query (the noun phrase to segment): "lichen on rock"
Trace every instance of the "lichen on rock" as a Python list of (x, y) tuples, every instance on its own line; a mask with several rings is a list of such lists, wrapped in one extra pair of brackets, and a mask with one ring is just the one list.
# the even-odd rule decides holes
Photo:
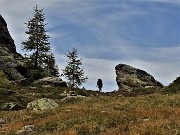
[(27, 108), (28, 110), (39, 111), (51, 109), (53, 109), (59, 106), (55, 101), (47, 98), (41, 98), (43, 99), (36, 100), (29, 103), (28, 102)]

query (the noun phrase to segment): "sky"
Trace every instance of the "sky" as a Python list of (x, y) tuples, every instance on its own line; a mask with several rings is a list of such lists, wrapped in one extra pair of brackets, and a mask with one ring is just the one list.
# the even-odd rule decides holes
[(46, 27), (47, 33), (51, 38), (50, 39), (51, 46), (61, 73), (61, 69), (64, 69), (67, 60), (65, 54), (74, 47), (78, 50), (78, 56), (83, 59), (82, 64), (85, 74), (89, 78), (85, 84), (81, 87), (92, 90), (97, 90), (96, 83), (98, 78), (103, 79), (103, 91), (111, 91), (119, 89), (116, 83), (115, 65), (122, 63), (144, 70), (154, 76), (154, 78), (163, 84), (168, 85), (180, 75), (180, 0), (0, 0), (0, 13), (7, 22), (9, 31), (16, 44), (17, 52), (22, 54), (27, 53), (21, 50), (21, 44), (27, 37), (24, 32), (28, 30), (25, 24), (31, 16), (32, 18), (33, 9), (37, 4), (39, 8), (44, 8), (47, 25)]

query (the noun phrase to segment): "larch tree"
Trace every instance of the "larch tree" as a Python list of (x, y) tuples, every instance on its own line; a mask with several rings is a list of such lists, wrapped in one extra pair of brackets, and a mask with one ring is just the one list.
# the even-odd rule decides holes
[(69, 53), (64, 55), (68, 58), (67, 65), (65, 68), (66, 69), (61, 70), (63, 71), (63, 74), (61, 75), (66, 76), (64, 77), (68, 80), (68, 84), (72, 87), (76, 87), (80, 86), (87, 81), (88, 77), (87, 79), (87, 76), (84, 75), (84, 71), (83, 68), (79, 67), (82, 65), (82, 57), (80, 60), (78, 57), (78, 52), (76, 48), (73, 48), (72, 52), (67, 52)]
[[(36, 5), (33, 10), (33, 14), (32, 18), (29, 19), (27, 23), (24, 23), (27, 25), (28, 31), (25, 32), (25, 34), (29, 36), (28, 37), (25, 41), (22, 42), (22, 49), (30, 52), (29, 59), (30, 62), (32, 66), (35, 70), (37, 70), (41, 69), (45, 70), (48, 68), (45, 67), (49, 66), (52, 66), (47, 69), (54, 68), (54, 70), (57, 70), (55, 74), (52, 74), (56, 76), (57, 76), (58, 72), (57, 65), (55, 63), (55, 59), (52, 53), (51, 54), (51, 49), (49, 39), (50, 37), (46, 34), (45, 25), (46, 27), (47, 23), (45, 23), (45, 14), (43, 10), (44, 9), (38, 9), (37, 5)], [(54, 67), (50, 64), (46, 61), (53, 61), (53, 65)], [(48, 70), (47, 72), (49, 72)]]
[(52, 53), (50, 54), (49, 55), (47, 59), (46, 59), (44, 63), (45, 63), (45, 68), (48, 74), (48, 76), (52, 75), (53, 76), (57, 76), (58, 78), (59, 74), (59, 70), (57, 64), (56, 64), (54, 55)]

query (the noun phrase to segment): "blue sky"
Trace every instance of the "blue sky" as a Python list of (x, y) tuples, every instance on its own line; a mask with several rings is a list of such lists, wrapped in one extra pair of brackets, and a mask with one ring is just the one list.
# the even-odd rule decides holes
[(64, 54), (76, 47), (78, 49), (79, 57), (83, 59), (83, 66), (85, 73), (89, 78), (87, 82), (84, 86), (88, 89), (96, 90), (96, 82), (98, 78), (102, 78), (104, 85), (104, 91), (109, 91), (117, 89), (115, 70), (115, 65), (122, 63), (128, 64), (137, 68), (143, 69), (155, 77), (159, 81), (165, 85), (167, 85), (173, 81), (176, 77), (180, 76), (180, 0), (45, 0), (33, 0), (29, 1), (19, 0), (0, 0), (0, 13), (5, 19), (7, 21), (9, 30), (15, 42), (18, 52), (25, 53), (21, 49), (21, 42), (26, 39), (25, 32), (27, 29), (24, 24), (32, 14), (33, 8), (36, 4), (41, 8), (44, 8), (47, 25), (46, 29), (51, 38), (50, 40), (53, 51), (60, 69), (64, 68), (66, 61)]

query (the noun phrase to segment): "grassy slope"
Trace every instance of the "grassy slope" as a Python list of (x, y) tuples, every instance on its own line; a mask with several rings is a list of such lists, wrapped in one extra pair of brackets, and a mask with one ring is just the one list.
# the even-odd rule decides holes
[(60, 106), (53, 110), (38, 112), (24, 110), (18, 111), (4, 112), (0, 112), (0, 118), (7, 119), (6, 134), (12, 134), (19, 129), (26, 125), (31, 124), (35, 125), (37, 128), (37, 134), (40, 135), (74, 135), (78, 134), (83, 135), (134, 135), (174, 135), (180, 134), (180, 94), (172, 95), (151, 94), (146, 96), (128, 97), (111, 97), (107, 96), (99, 97), (91, 97), (83, 99), (73, 99), (62, 102), (57, 97), (56, 100)]
[[(97, 92), (76, 90), (78, 94), (89, 96), (88, 98), (82, 99), (70, 99), (62, 102), (61, 99), (64, 98), (59, 95), (65, 90), (71, 90), (68, 88), (48, 88), (36, 87), (36, 88), (13, 86), (14, 87), (7, 85), (6, 80), (0, 83), (3, 84), (0, 90), (0, 103), (4, 102), (15, 101), (24, 105), (33, 100), (45, 97), (53, 99), (58, 103), (59, 103), (59, 107), (53, 110), (38, 112), (25, 110), (17, 111), (0, 111), (0, 118), (6, 120), (6, 125), (4, 129), (0, 128), (0, 132), (1, 130), (6, 131), (2, 134), (13, 135), (18, 130), (22, 128), (23, 126), (31, 124), (36, 126), (36, 134), (39, 135), (52, 135), (50, 134), (59, 135), (127, 135), (176, 135), (180, 134), (180, 93), (163, 95), (162, 94), (154, 93), (151, 90), (147, 95), (143, 95), (144, 90), (138, 91), (139, 97), (135, 90), (133, 94), (129, 94), (136, 97), (118, 97), (119, 92), (117, 93), (108, 93), (112, 96), (106, 96), (107, 94), (102, 95), (98, 97), (96, 96)], [(4, 86), (8, 86), (8, 88), (12, 89), (16, 92), (10, 95), (4, 91)], [(173, 82), (173, 88), (180, 85), (178, 85), (180, 81), (176, 81), (175, 84)], [(149, 94), (151, 92), (154, 94)]]

